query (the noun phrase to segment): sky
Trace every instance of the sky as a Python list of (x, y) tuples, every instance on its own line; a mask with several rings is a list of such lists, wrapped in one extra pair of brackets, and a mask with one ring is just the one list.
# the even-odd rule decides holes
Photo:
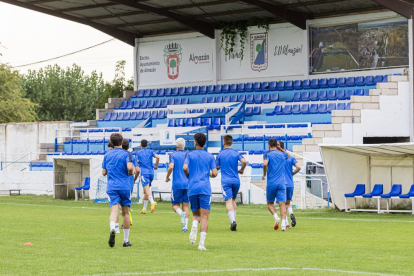
[[(112, 37), (88, 26), (40, 13), (0, 2), (0, 54), (0, 62), (7, 63), (13, 67), (52, 58), (86, 48), (105, 41), (112, 39)], [(29, 69), (33, 70), (56, 64), (62, 67), (68, 67), (75, 63), (81, 66), (85, 73), (89, 74), (93, 71), (102, 72), (103, 78), (107, 81), (112, 81), (114, 74), (116, 61), (125, 60), (126, 64), (125, 70), (127, 79), (133, 76), (133, 47), (121, 41), (115, 40), (78, 54), (47, 62), (29, 66), (17, 68), (21, 73), (26, 73)]]

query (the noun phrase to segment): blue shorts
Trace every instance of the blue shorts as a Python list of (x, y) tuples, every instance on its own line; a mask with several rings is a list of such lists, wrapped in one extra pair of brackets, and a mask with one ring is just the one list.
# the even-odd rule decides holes
[(194, 196), (189, 196), (189, 199), (192, 211), (196, 211), (200, 209), (200, 208), (208, 210), (210, 210), (211, 206), (211, 196), (209, 195), (192, 195)]
[(286, 190), (286, 194), (287, 200), (292, 200), (294, 189), (294, 187), (287, 187)]
[(112, 191), (107, 191), (107, 193), (109, 201), (109, 206), (111, 207), (115, 205), (119, 204), (123, 207), (130, 206), (131, 204), (131, 191), (129, 190), (110, 190)]
[(266, 192), (267, 194), (267, 202), (274, 202), (276, 197), (278, 202), (286, 202), (286, 188), (285, 184), (281, 184), (277, 185), (267, 186)]
[(150, 175), (141, 175), (141, 183), (142, 187), (144, 187), (148, 185), (151, 187), (151, 184), (154, 178), (154, 175), (152, 174)]
[(189, 201), (189, 199), (187, 193), (188, 190), (186, 189), (172, 189), (171, 196), (171, 201), (172, 205), (184, 203), (188, 203)]
[(238, 184), (224, 185), (222, 185), (222, 192), (224, 200), (227, 201), (227, 200), (233, 198), (231, 199), (236, 199), (238, 193), (240, 188), (240, 183), (236, 183)]

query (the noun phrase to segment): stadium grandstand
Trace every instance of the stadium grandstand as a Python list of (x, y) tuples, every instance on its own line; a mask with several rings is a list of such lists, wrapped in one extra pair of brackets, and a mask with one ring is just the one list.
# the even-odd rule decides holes
[[(338, 179), (334, 169), (325, 170), (326, 158), (319, 145), (338, 145), (334, 149), (352, 153), (350, 146), (359, 147), (361, 153), (367, 144), (402, 143), (414, 142), (413, 119), (413, 21), (414, 1), (370, 0), (309, 0), (305, 1), (277, 0), (192, 0), (116, 0), (110, 1), (0, 0), (6, 3), (90, 26), (130, 45), (134, 59), (134, 91), (125, 91), (122, 98), (110, 98), (103, 109), (98, 109), (94, 121), (49, 125), (48, 137), (34, 146), (35, 150), (44, 148), (48, 153), (25, 156), (27, 163), (22, 165), (20, 157), (14, 157), (10, 148), (1, 159), (2, 173), (14, 170), (45, 174), (44, 181), (35, 192), (22, 183), (17, 186), (24, 192), (51, 193), (57, 198), (74, 198), (75, 188), (83, 185), (85, 178), (90, 177), (89, 198), (98, 200), (103, 199), (100, 167), (111, 133), (119, 132), (128, 139), (133, 150), (138, 150), (142, 139), (149, 140), (149, 147), (161, 156), (160, 165), (151, 191), (164, 199), (169, 199), (168, 184), (164, 181), (170, 154), (176, 149), (172, 141), (180, 137), (186, 140), (188, 149), (193, 149), (193, 135), (199, 131), (208, 136), (207, 150), (215, 156), (222, 150), (222, 135), (231, 134), (234, 140), (233, 148), (243, 153), (248, 161), (248, 169), (242, 177), (243, 188), (241, 192), (243, 203), (265, 203), (264, 183), (261, 179), (264, 153), (268, 151), (267, 141), (272, 138), (282, 141), (302, 166), (302, 172), (295, 177), (295, 205), (300, 208), (321, 207), (333, 204), (344, 210), (344, 194), (352, 192), (359, 182), (365, 183), (367, 194), (379, 179), (371, 176), (383, 167), (388, 169), (399, 164), (384, 162), (380, 164), (365, 162), (365, 175), (351, 180)], [(248, 27), (244, 46), (237, 40), (232, 52), (225, 52), (226, 38), (220, 34), (232, 23), (249, 20), (268, 23), (268, 29), (255, 26)], [(396, 147), (376, 151), (372, 147), (363, 155), (392, 160)], [(414, 167), (406, 167), (408, 178), (402, 179), (402, 191), (407, 192), (413, 182)], [(397, 182), (384, 171), (387, 180), (381, 180), (387, 193)], [(220, 194), (220, 179), (212, 181), (213, 190)], [(330, 186), (330, 177), (344, 184)], [(413, 156), (413, 151), (406, 150), (400, 157)], [(329, 162), (337, 156), (330, 154)], [(13, 183), (8, 190), (17, 189)]]

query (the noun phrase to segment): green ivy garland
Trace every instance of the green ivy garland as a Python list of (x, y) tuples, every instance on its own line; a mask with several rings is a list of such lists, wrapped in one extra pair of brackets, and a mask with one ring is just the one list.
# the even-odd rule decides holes
[(269, 24), (272, 19), (266, 18), (261, 19), (257, 18), (253, 18), (255, 19), (232, 22), (221, 22), (219, 29), (221, 29), (221, 40), (220, 49), (224, 49), (225, 55), (228, 55), (233, 52), (236, 41), (237, 36), (241, 37), (239, 41), (241, 46), (240, 55), (240, 63), (243, 59), (244, 55), (244, 48), (247, 41), (247, 37), (248, 27), (253, 26), (257, 26), (258, 28), (265, 29), (266, 35), (269, 30)]

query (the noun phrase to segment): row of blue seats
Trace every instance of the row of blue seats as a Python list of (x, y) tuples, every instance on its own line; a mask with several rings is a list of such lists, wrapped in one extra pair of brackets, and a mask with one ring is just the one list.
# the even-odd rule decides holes
[(359, 89), (357, 90), (350, 90), (326, 91), (296, 92), (291, 100), (286, 100), (286, 102), (296, 102), (317, 101), (349, 100), (351, 96), (369, 96), (369, 89)]
[(117, 121), (138, 120), (142, 120), (149, 119), (147, 118), (151, 117), (154, 119), (163, 119), (167, 117), (167, 115), (168, 111), (164, 110), (160, 110), (158, 111), (144, 111), (132, 112), (106, 113), (104, 119), (99, 121)]
[[(87, 133), (88, 131), (89, 130), (89, 133), (94, 133), (111, 132), (119, 132), (119, 128), (114, 129), (84, 129), (80, 130), (81, 133)], [(122, 128), (122, 132), (129, 132), (133, 129), (129, 128)], [(109, 114), (111, 113), (106, 113)]]
[(141, 109), (162, 108), (166, 108), (168, 104), (169, 105), (184, 105), (189, 104), (189, 98), (177, 98), (173, 99), (153, 100), (131, 101), (122, 101), (120, 106), (118, 107), (113, 108), (117, 110), (119, 109), (123, 110), (128, 109)]
[(169, 119), (168, 123), (168, 127), (188, 127), (201, 126), (205, 126), (209, 128), (210, 130), (215, 129), (220, 129), (221, 125), (225, 125), (225, 118), (223, 117), (216, 117), (214, 118), (206, 117), (204, 118), (198, 118), (192, 119), (194, 118), (180, 119)]
[[(308, 124), (287, 124), (287, 128), (301, 128), (308, 127)], [(285, 125), (265, 125), (264, 127), (267, 128), (286, 128)], [(264, 125), (249, 125), (248, 128), (251, 129), (263, 129), (263, 126)]]
[(346, 87), (365, 86), (372, 86), (378, 83), (387, 81), (387, 76), (378, 75), (376, 76), (365, 76), (343, 78), (345, 77), (327, 79), (327, 78), (308, 80), (285, 81), (257, 82), (251, 83), (253, 82), (234, 84), (230, 84), (202, 86), (194, 86), (170, 88), (148, 89), (142, 89), (137, 92), (137, 95), (131, 97), (131, 98), (154, 97), (159, 97), (180, 96), (206, 94), (252, 92), (296, 90), (328, 88)]
[(410, 191), (406, 194), (402, 194), (402, 185), (400, 184), (393, 184), (390, 193), (386, 194), (383, 193), (383, 185), (381, 184), (375, 184), (371, 193), (365, 193), (366, 191), (365, 184), (357, 184), (357, 185), (353, 193), (345, 194), (345, 198), (355, 198), (353, 197), (371, 198), (375, 197), (388, 198), (396, 197), (403, 198), (409, 198), (414, 197), (414, 185), (411, 186)]
[(267, 103), (278, 102), (279, 100), (279, 94), (265, 94), (263, 95), (259, 94), (255, 95), (249, 94), (251, 95), (241, 95), (227, 96), (221, 97), (223, 96), (211, 97), (203, 97), (200, 103), (202, 104), (205, 103), (224, 103), (241, 102), (245, 102), (248, 104), (258, 104)]
[(238, 142), (247, 141), (251, 142), (254, 141), (259, 141), (263, 142), (264, 141), (268, 141), (272, 138), (274, 138), (279, 141), (280, 140), (284, 141), (285, 140), (298, 141), (307, 138), (312, 138), (307, 135), (296, 135), (276, 136), (270, 136), (264, 135), (266, 136), (254, 136), (238, 137), (233, 139), (234, 142)]
[[(109, 139), (89, 139), (89, 144), (105, 144), (109, 142)], [(80, 139), (80, 140), (73, 139), (70, 141), (65, 141), (64, 144), (88, 144), (88, 140), (84, 140)], [(133, 140), (129, 139), (129, 143), (130, 142)]]
[(31, 165), (29, 166), (34, 167), (53, 167), (53, 163), (52, 162), (49, 162), (45, 163), (31, 163)]
[(333, 103), (328, 104), (317, 104), (287, 105), (283, 106), (285, 107), (279, 106), (275, 106), (274, 110), (270, 113), (266, 113), (266, 116), (283, 115), (290, 115), (295, 114), (293, 115), (306, 114), (325, 114), (330, 113), (334, 110), (350, 110), (350, 103), (339, 103), (337, 104)]

